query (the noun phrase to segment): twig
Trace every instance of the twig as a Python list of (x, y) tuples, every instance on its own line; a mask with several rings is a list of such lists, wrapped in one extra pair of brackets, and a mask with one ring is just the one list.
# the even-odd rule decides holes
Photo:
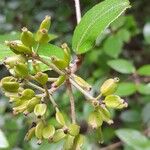
[(51, 94), (49, 94), (49, 96), (50, 100), (53, 105), (54, 108), (58, 107), (58, 106), (55, 101)]
[(58, 78), (48, 78), (48, 81), (51, 82), (55, 82)]
[(77, 23), (79, 23), (81, 19), (81, 15), (80, 2), (79, 0), (74, 0), (75, 4), (76, 14)]
[(33, 87), (33, 88), (38, 90), (42, 92), (45, 92), (45, 90), (39, 86), (33, 83), (26, 80), (25, 79), (25, 83), (30, 86)]
[(116, 150), (116, 148), (121, 146), (122, 144), (122, 142), (120, 140), (119, 142), (112, 144), (103, 148), (100, 148), (100, 150)]
[(47, 86), (45, 85), (44, 87), (47, 98), (50, 100), (54, 108), (58, 107), (55, 101), (49, 92)]
[(83, 55), (77, 55), (77, 57), (71, 65), (70, 67), (71, 69), (71, 73), (74, 73), (78, 70), (82, 63), (83, 59)]
[[(73, 64), (72, 65), (71, 72), (74, 73), (78, 70), (79, 66), (81, 65), (83, 56), (81, 55), (77, 55), (77, 58), (75, 59)], [(80, 0), (74, 0), (75, 4), (76, 17), (77, 23), (78, 25), (81, 19), (81, 11), (80, 4)]]
[(91, 100), (96, 99), (92, 96), (86, 91), (79, 86), (75, 81), (70, 78), (70, 80), (71, 84), (75, 87), (83, 94), (89, 99), (87, 100)]
[(102, 94), (99, 94), (96, 98), (96, 100), (99, 100), (101, 98)]
[(51, 68), (56, 72), (61, 75), (64, 75), (64, 72), (57, 68), (53, 63), (49, 63), (49, 62), (42, 58), (38, 55), (37, 54), (33, 54), (33, 58), (34, 58), (40, 61)]
[(72, 123), (76, 123), (76, 119), (75, 108), (75, 101), (73, 95), (73, 93), (70, 81), (69, 82), (69, 78), (66, 82), (67, 89), (70, 100), (71, 110), (71, 115)]

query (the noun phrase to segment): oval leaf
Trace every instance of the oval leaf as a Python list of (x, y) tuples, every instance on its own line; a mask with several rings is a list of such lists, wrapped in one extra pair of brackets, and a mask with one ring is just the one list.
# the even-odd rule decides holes
[(150, 95), (150, 83), (146, 84), (141, 83), (137, 85), (137, 91), (141, 94), (146, 95)]
[(111, 36), (108, 38), (106, 40), (103, 47), (105, 53), (109, 56), (114, 58), (118, 58), (118, 57), (120, 54), (122, 50), (123, 43), (120, 37), (114, 35), (112, 36)]
[(130, 7), (129, 2), (128, 0), (106, 0), (100, 3), (95, 6), (84, 15), (81, 21), (77, 27), (76, 28), (74, 32), (72, 43), (73, 50), (78, 54), (81, 54), (86, 52), (92, 48), (95, 44), (96, 38), (100, 36), (105, 29), (116, 19), (128, 8)]
[(150, 64), (146, 64), (148, 65), (145, 65), (139, 68), (137, 71), (138, 74), (144, 76), (150, 76)]
[(0, 61), (3, 61), (5, 57), (16, 55), (8, 48), (10, 47), (8, 47), (4, 44), (0, 44)]
[(64, 55), (63, 50), (62, 48), (61, 50), (61, 48), (51, 44), (40, 44), (38, 51), (38, 54), (41, 56), (49, 59), (49, 57), (54, 56), (58, 57), (59, 58), (63, 58)]
[(150, 145), (150, 141), (143, 135), (139, 132), (135, 130), (131, 129), (120, 129), (116, 131), (117, 136), (126, 144), (130, 146), (135, 150), (148, 150)]
[(119, 83), (117, 90), (115, 93), (116, 95), (123, 96), (129, 96), (135, 93), (136, 91), (136, 87), (134, 83), (126, 82), (121, 82), (123, 83)]
[(131, 62), (127, 60), (123, 59), (117, 59), (115, 60), (111, 60), (106, 63), (113, 69), (121, 73), (126, 74), (130, 74), (135, 72), (135, 68)]

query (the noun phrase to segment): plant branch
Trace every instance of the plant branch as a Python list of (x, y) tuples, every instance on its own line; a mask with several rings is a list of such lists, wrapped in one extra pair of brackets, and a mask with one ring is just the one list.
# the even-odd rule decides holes
[(76, 123), (76, 119), (75, 108), (75, 101), (73, 95), (73, 93), (70, 81), (69, 82), (69, 78), (66, 82), (67, 89), (70, 100), (71, 110), (71, 115), (72, 123)]
[(39, 56), (40, 55), (34, 54), (33, 53), (33, 57), (38, 60), (40, 61), (52, 69), (56, 72), (61, 75), (64, 75), (64, 72), (57, 68), (54, 64), (50, 63), (44, 59)]
[(58, 107), (55, 101), (49, 92), (47, 86), (45, 85), (44, 87), (47, 98), (50, 100), (54, 108)]
[(33, 88), (38, 90), (42, 92), (45, 92), (45, 90), (39, 86), (33, 83), (26, 80), (25, 79), (25, 83), (29, 86), (33, 87)]
[(122, 144), (121, 140), (120, 142), (115, 143), (102, 148), (99, 149), (101, 150), (115, 150), (122, 145)]
[(84, 95), (85, 95), (85, 98), (86, 96), (89, 101), (96, 99), (92, 96), (86, 91), (79, 86), (74, 80), (70, 78), (70, 80), (71, 84), (75, 87)]
[(48, 81), (51, 82), (55, 82), (58, 78), (48, 78)]
[(76, 14), (77, 23), (79, 23), (81, 19), (81, 13), (80, 4), (80, 0), (74, 0), (75, 4)]

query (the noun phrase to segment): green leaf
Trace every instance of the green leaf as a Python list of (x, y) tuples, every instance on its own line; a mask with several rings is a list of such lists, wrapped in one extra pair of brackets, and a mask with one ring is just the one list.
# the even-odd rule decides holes
[(137, 87), (137, 91), (141, 94), (146, 95), (150, 95), (150, 83), (146, 84), (140, 83), (142, 84), (138, 84)]
[(125, 16), (121, 16), (115, 20), (111, 25), (111, 29), (113, 30), (117, 30), (117, 29), (122, 27), (124, 25), (125, 21)]
[(74, 32), (72, 43), (72, 47), (74, 51), (78, 54), (81, 54), (86, 52), (90, 50), (95, 44), (96, 38), (100, 36), (107, 27), (116, 19), (128, 8), (130, 7), (129, 2), (128, 0), (106, 0), (98, 4), (88, 11), (83, 17), (81, 21), (77, 27), (76, 28)]
[(127, 82), (123, 82), (118, 84), (118, 88), (116, 92), (115, 93), (116, 95), (123, 96), (129, 96), (135, 93), (136, 91), (136, 87), (134, 83)]
[(144, 106), (144, 107), (142, 111), (142, 119), (145, 124), (147, 124), (147, 126), (150, 126), (150, 102), (148, 103)]
[(9, 56), (16, 55), (8, 48), (10, 47), (5, 46), (7, 45), (1, 44), (0, 45), (0, 61), (4, 60), (4, 58)]
[(129, 31), (128, 30), (123, 28), (124, 29), (119, 30), (117, 33), (118, 38), (124, 42), (126, 42), (126, 43), (130, 40), (130, 36), (131, 36)]
[(13, 33), (5, 34), (0, 35), (0, 44), (4, 44), (5, 41), (9, 41), (12, 40), (10, 41), (14, 40), (18, 40), (20, 37), (20, 33), (18, 32), (11, 32)]
[(104, 43), (103, 48), (105, 53), (109, 56), (114, 58), (118, 58), (118, 57), (122, 50), (123, 43), (120, 37), (118, 37), (114, 35), (110, 36), (109, 39), (108, 37)]
[[(50, 67), (46, 65), (41, 62), (38, 62), (38, 64), (40, 68), (41, 71), (44, 72), (48, 70), (52, 70), (51, 69)], [(32, 63), (32, 61), (28, 61), (28, 64), (29, 72), (33, 75), (37, 73), (34, 69)]]
[(64, 54), (62, 49), (61, 48), (51, 44), (42, 44), (39, 46), (38, 53), (39, 55), (46, 58), (50, 58), (51, 56), (55, 56), (59, 58), (63, 58), (63, 54)]
[(140, 118), (141, 115), (139, 114), (141, 113), (135, 110), (128, 110), (123, 112), (122, 112), (120, 117), (121, 119), (122, 120), (126, 122), (131, 122), (129, 123), (136, 122), (137, 122), (141, 120), (141, 116)]
[(54, 34), (49, 34), (49, 41), (50, 41), (54, 40), (58, 38), (58, 36)]
[(117, 136), (126, 144), (128, 145), (135, 150), (149, 150), (150, 145), (150, 141), (143, 135), (138, 131), (137, 130), (129, 129), (120, 129), (116, 131)]
[(145, 40), (149, 45), (150, 43), (150, 23), (147, 23), (144, 27), (143, 32)]
[(138, 74), (144, 76), (150, 76), (150, 64), (146, 64), (148, 65), (145, 65), (139, 68), (137, 71)]
[(110, 66), (110, 67), (118, 72), (125, 74), (131, 74), (135, 72), (135, 68), (131, 62), (127, 60), (123, 59), (117, 59), (115, 60), (111, 60), (106, 63)]
[(0, 128), (0, 148), (7, 148), (9, 145), (7, 140), (4, 134)]

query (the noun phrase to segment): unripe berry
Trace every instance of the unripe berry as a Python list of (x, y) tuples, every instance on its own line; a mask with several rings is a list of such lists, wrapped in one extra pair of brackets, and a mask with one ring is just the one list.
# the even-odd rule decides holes
[(64, 69), (69, 66), (68, 65), (68, 64), (65, 60), (57, 58), (56, 56), (52, 56), (51, 58), (51, 62), (56, 65), (59, 69)]
[(10, 68), (13, 68), (16, 64), (16, 62), (21, 63), (26, 63), (26, 58), (21, 55), (17, 55), (9, 57), (8, 57), (4, 60), (4, 64)]
[(32, 47), (35, 43), (34, 37), (32, 32), (31, 32), (25, 27), (22, 28), (21, 40), (24, 45), (28, 47)]
[(76, 75), (73, 75), (74, 79), (77, 83), (78, 84), (84, 89), (88, 91), (92, 90), (90, 89), (92, 88), (90, 84), (85, 81), (85, 80), (80, 77)]
[(105, 81), (102, 85), (100, 89), (100, 91), (102, 94), (102, 95), (106, 96), (114, 93), (117, 89), (117, 84), (119, 81), (119, 79), (117, 78), (113, 78), (115, 79), (109, 79)]
[(21, 43), (17, 41), (12, 41), (8, 42), (6, 41), (7, 46), (9, 46), (12, 51), (17, 54), (31, 54), (32, 53), (32, 49), (28, 47), (27, 47)]
[(21, 63), (17, 63), (15, 67), (14, 68), (15, 73), (17, 77), (24, 78), (28, 76), (29, 74), (28, 68), (27, 64)]
[(48, 43), (49, 41), (49, 39), (48, 30), (44, 28), (39, 30), (38, 30), (36, 34), (36, 38), (35, 36), (36, 41), (40, 43), (41, 44)]
[(66, 137), (66, 135), (63, 130), (64, 129), (60, 129), (56, 130), (56, 131), (53, 137), (53, 142), (57, 142), (61, 140)]
[(65, 140), (65, 142), (63, 146), (63, 149), (65, 150), (69, 150), (73, 149), (73, 146), (75, 137), (68, 134)]
[(32, 128), (28, 130), (27, 134), (26, 134), (24, 139), (26, 140), (24, 141), (30, 141), (32, 138), (33, 137), (35, 136), (35, 127), (32, 127)]
[(59, 124), (63, 126), (65, 126), (65, 122), (64, 118), (62, 114), (59, 110), (60, 109), (56, 108), (56, 119)]
[(31, 99), (35, 96), (35, 92), (31, 89), (25, 89), (21, 94), (21, 98), (24, 99), (28, 100)]
[(51, 17), (50, 16), (46, 16), (45, 18), (41, 23), (39, 29), (44, 29), (49, 30), (51, 23)]
[(9, 77), (4, 77), (1, 81), (1, 85), (4, 90), (8, 92), (17, 92), (19, 88), (19, 83), (15, 81), (17, 80), (13, 77), (11, 76), (7, 76)]
[(80, 126), (79, 126), (76, 124), (70, 124), (68, 128), (68, 130), (69, 128), (68, 133), (73, 136), (77, 136), (79, 134), (80, 130)]
[(34, 114), (39, 118), (43, 116), (46, 112), (47, 108), (47, 105), (45, 104), (37, 104), (34, 109)]
[(58, 87), (62, 85), (65, 81), (66, 77), (65, 75), (61, 75), (63, 76), (59, 76), (57, 80), (52, 84), (52, 87)]
[(38, 139), (42, 140), (43, 138), (42, 133), (44, 128), (44, 124), (43, 121), (40, 121), (36, 126), (35, 131), (35, 135)]
[(28, 101), (21, 101), (23, 102), (19, 104), (22, 104), (18, 106), (13, 108), (13, 112), (15, 116), (16, 115), (19, 113), (23, 113), (27, 108)]
[(103, 121), (107, 122), (108, 124), (112, 124), (113, 123), (113, 119), (112, 121), (110, 113), (108, 110), (104, 105), (102, 105), (97, 108), (97, 109), (99, 113), (100, 117), (101, 116)]
[(105, 97), (104, 101), (103, 101), (107, 107), (118, 109), (121, 109), (128, 106), (128, 104), (122, 99), (118, 96), (116, 95), (107, 95), (109, 96)]
[(93, 129), (97, 129), (98, 128), (102, 125), (103, 121), (102, 117), (98, 111), (96, 110), (94, 111), (90, 114), (88, 119), (88, 123)]
[(36, 80), (39, 84), (44, 85), (47, 83), (48, 79), (48, 75), (45, 73), (39, 72), (34, 76)]
[(27, 108), (25, 112), (23, 113), (26, 115), (29, 113), (33, 112), (36, 105), (40, 103), (40, 98), (36, 97), (34, 97), (28, 101)]
[(60, 46), (63, 48), (64, 54), (64, 59), (67, 63), (69, 65), (71, 58), (71, 53), (69, 48), (67, 44), (65, 43)]
[(53, 136), (55, 133), (55, 129), (53, 125), (49, 125), (45, 126), (42, 132), (42, 134), (43, 138), (51, 140)]
[(74, 141), (74, 145), (73, 146), (75, 150), (81, 150), (81, 148), (85, 140), (85, 137), (82, 135), (80, 134), (76, 137), (75, 137)]

